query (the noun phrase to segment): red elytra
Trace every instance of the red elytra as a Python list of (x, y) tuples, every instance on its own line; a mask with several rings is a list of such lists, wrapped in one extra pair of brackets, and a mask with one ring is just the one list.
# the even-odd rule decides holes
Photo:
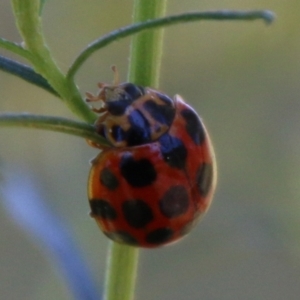
[(180, 96), (176, 96), (172, 99), (157, 91), (127, 83), (119, 85), (100, 85), (101, 91), (97, 97), (87, 94), (91, 101), (102, 100), (104, 105), (100, 112), (105, 112), (96, 123), (97, 131), (111, 142), (113, 146), (105, 148), (93, 161), (88, 183), (88, 197), (91, 209), (91, 214), (105, 235), (114, 241), (134, 246), (152, 248), (175, 242), (187, 234), (196, 225), (200, 218), (207, 210), (211, 202), (216, 182), (216, 167), (213, 149), (207, 132), (202, 122), (194, 110), (182, 100)]

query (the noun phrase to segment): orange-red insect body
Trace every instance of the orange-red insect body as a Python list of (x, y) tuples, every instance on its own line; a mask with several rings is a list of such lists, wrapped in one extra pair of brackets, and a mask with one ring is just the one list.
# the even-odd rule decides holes
[(137, 86), (130, 83), (124, 83), (120, 85), (108, 86), (101, 84), (102, 89), (98, 96), (88, 95), (90, 101), (103, 100), (105, 106), (99, 110), (104, 113), (96, 123), (97, 131), (111, 142), (112, 147), (106, 148), (93, 160), (88, 183), (88, 194), (91, 211), (91, 215), (96, 221), (105, 235), (114, 241), (140, 247), (158, 247), (176, 241), (185, 235), (192, 229), (209, 206), (214, 192), (216, 172), (213, 149), (205, 127), (194, 110), (189, 106), (177, 95), (172, 99), (158, 91)]

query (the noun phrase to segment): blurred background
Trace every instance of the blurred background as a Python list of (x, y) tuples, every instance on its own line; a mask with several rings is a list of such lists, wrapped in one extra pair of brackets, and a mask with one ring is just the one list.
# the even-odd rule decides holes
[[(270, 27), (261, 22), (227, 22), (207, 21), (173, 26), (166, 30), (160, 85), (160, 89), (170, 95), (179, 93), (199, 112), (209, 130), (215, 147), (218, 164), (218, 187), (211, 209), (196, 229), (180, 243), (162, 249), (141, 251), (136, 300), (212, 299), (299, 299), (300, 291), (300, 108), (300, 24), (299, 19), (300, 1), (235, 0), (227, 1), (169, 0), (167, 13), (172, 14), (195, 10), (230, 9), (271, 9), (277, 14), (277, 19)], [(64, 134), (17, 128), (0, 128), (0, 163), (2, 180), (13, 170), (25, 170), (50, 206), (67, 222), (99, 286), (103, 284), (108, 241), (89, 217), (86, 190), (89, 162), (98, 152), (87, 145), (84, 140)], [(4, 208), (0, 205), (0, 299), (25, 299), (35, 300), (72, 299), (46, 249), (14, 223)], [(47, 1), (43, 15), (43, 24), (48, 43), (60, 67), (65, 71), (78, 53), (92, 40), (118, 27), (131, 23), (132, 1), (111, 0), (63, 1)], [(0, 72), (0, 111), (27, 112), (75, 118), (59, 100), (46, 92), (8, 74)], [(95, 92), (97, 81), (111, 82), (113, 76), (109, 66), (114, 64), (118, 66), (122, 80), (126, 80), (130, 39), (124, 39), (95, 54), (86, 62), (75, 79), (81, 91)], [(0, 0), (0, 36), (16, 42), (21, 41), (15, 27), (9, 0)], [(3, 56), (8, 53), (0, 49)]]

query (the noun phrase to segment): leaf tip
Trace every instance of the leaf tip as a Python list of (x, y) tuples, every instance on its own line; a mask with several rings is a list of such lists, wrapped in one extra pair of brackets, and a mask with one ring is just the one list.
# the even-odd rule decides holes
[(268, 24), (268, 25), (272, 23), (276, 18), (276, 14), (273, 12), (269, 10), (265, 10), (262, 12), (262, 16), (266, 24)]

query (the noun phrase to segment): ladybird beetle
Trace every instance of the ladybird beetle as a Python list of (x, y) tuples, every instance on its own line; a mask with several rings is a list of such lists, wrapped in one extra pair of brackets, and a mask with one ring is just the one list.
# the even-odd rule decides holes
[(112, 147), (95, 146), (103, 150), (92, 162), (88, 184), (88, 196), (92, 216), (106, 236), (116, 242), (134, 246), (151, 248), (161, 246), (178, 240), (188, 233), (197, 223), (199, 219), (207, 210), (211, 202), (215, 187), (216, 179), (216, 169), (213, 149), (207, 132), (197, 113), (177, 94), (173, 99), (157, 90), (128, 83), (119, 84), (117, 70), (113, 68), (115, 75), (114, 83), (110, 85), (99, 82), (100, 92), (95, 96), (87, 92), (87, 102), (100, 101), (103, 106), (95, 111), (102, 114), (95, 123), (97, 133), (106, 138)]

